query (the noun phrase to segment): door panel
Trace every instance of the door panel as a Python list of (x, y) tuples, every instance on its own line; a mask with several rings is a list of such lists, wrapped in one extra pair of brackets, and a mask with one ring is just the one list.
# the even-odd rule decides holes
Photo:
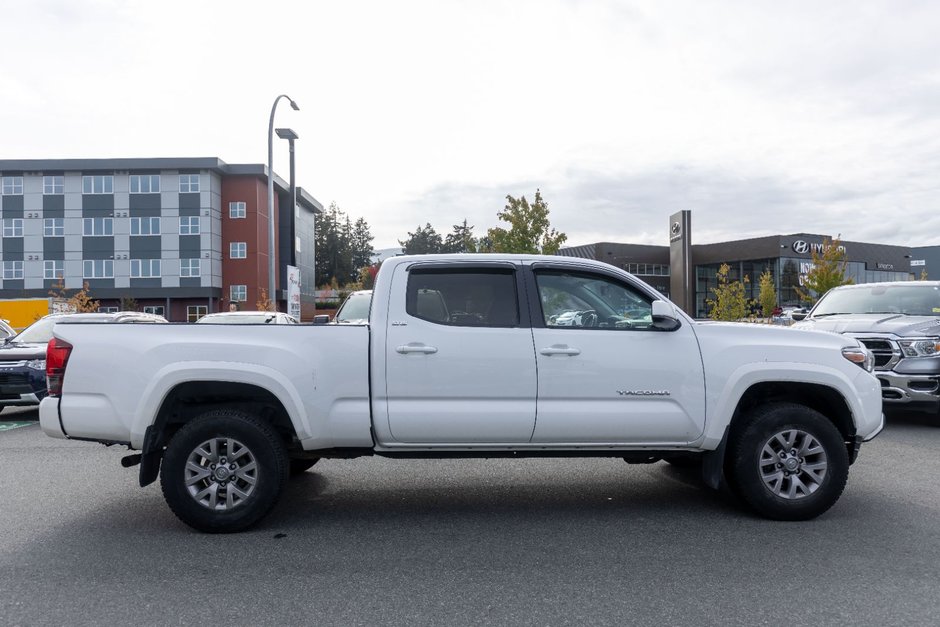
[(540, 271), (537, 280), (544, 325), (533, 327), (538, 373), (537, 420), (532, 442), (541, 443), (685, 444), (699, 437), (704, 429), (705, 406), (704, 375), (697, 341), (689, 324), (669, 333), (652, 329), (649, 313), (651, 299), (638, 289), (600, 274)]
[(386, 383), (389, 430), (397, 442), (423, 444), (471, 444), (528, 442), (534, 427), (537, 378), (531, 328), (520, 324), (515, 272), (503, 270), (412, 272), (401, 266), (393, 280), (387, 336)]

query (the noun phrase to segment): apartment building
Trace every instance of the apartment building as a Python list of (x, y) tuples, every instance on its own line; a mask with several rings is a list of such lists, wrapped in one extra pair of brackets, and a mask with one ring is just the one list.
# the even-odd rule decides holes
[[(0, 269), (0, 299), (45, 296), (61, 282), (67, 290), (79, 290), (85, 283), (103, 310), (118, 310), (121, 299), (134, 299), (139, 309), (165, 316), (172, 321), (193, 321), (208, 313), (235, 307), (252, 310), (268, 280), (268, 238), (267, 167), (260, 164), (228, 164), (216, 158), (95, 159), (0, 160)], [(312, 316), (314, 284), (314, 216), (323, 206), (300, 186), (296, 192), (296, 205), (291, 209), (289, 184), (274, 174), (275, 250), (277, 289), (271, 297), (282, 311), (286, 310), (288, 266), (298, 267), (301, 275), (301, 302)]]

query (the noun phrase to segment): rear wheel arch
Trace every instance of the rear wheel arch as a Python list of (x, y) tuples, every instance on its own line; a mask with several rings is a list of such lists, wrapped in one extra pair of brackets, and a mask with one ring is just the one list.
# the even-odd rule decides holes
[(165, 446), (179, 429), (210, 409), (235, 409), (249, 412), (271, 426), (289, 450), (299, 447), (297, 432), (285, 406), (275, 394), (263, 387), (247, 383), (211, 380), (207, 381), (190, 381), (178, 384), (167, 393), (155, 415), (153, 422), (146, 431), (142, 448), (142, 461), (140, 471), (140, 486), (148, 485), (156, 479)]

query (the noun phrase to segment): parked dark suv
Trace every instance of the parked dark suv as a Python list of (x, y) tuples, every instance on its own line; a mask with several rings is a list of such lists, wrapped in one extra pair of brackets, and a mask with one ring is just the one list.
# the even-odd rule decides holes
[(167, 323), (166, 319), (156, 315), (134, 312), (51, 314), (40, 319), (15, 336), (4, 339), (0, 345), (0, 411), (6, 406), (22, 406), (37, 405), (46, 395), (45, 361), (47, 344), (52, 337), (52, 332), (55, 325), (61, 322), (108, 323)]

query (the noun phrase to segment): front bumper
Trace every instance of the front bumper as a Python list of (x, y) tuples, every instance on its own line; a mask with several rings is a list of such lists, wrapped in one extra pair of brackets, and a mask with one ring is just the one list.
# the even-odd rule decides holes
[(934, 374), (906, 374), (893, 371), (876, 371), (875, 374), (882, 384), (882, 398), (885, 405), (899, 408), (936, 412), (940, 409), (940, 375)]
[(7, 363), (0, 366), (0, 405), (21, 406), (38, 405), (47, 393), (45, 375), (45, 371), (27, 367), (23, 361), (18, 364)]

